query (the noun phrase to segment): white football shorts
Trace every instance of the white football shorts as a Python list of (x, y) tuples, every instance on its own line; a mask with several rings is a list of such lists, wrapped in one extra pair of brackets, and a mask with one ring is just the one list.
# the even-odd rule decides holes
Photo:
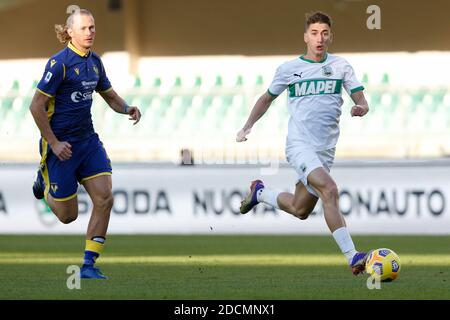
[(287, 161), (296, 171), (298, 175), (297, 183), (300, 182), (304, 184), (308, 192), (317, 197), (319, 197), (317, 193), (308, 183), (307, 177), (316, 168), (322, 167), (329, 172), (334, 162), (335, 152), (336, 148), (333, 148), (322, 151), (316, 151), (310, 146), (302, 144), (287, 144), (285, 152)]

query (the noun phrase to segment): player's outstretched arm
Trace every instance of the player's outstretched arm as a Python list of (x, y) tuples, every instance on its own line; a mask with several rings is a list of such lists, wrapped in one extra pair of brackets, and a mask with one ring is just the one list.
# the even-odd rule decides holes
[(351, 111), (351, 116), (359, 116), (361, 117), (368, 113), (369, 109), (369, 107), (364, 95), (363, 91), (358, 91), (351, 94), (351, 97), (355, 104), (352, 108)]
[(50, 146), (54, 154), (62, 161), (70, 159), (71, 155), (72, 155), (71, 146), (68, 142), (64, 141), (59, 141), (56, 137), (50, 125), (46, 110), (50, 97), (45, 95), (38, 91), (36, 91), (29, 108), (34, 120), (40, 131), (42, 136), (47, 142)]
[(100, 94), (110, 107), (115, 111), (122, 114), (127, 114), (130, 116), (129, 120), (134, 120), (134, 125), (138, 123), (141, 117), (141, 113), (139, 109), (134, 106), (130, 106), (116, 93), (114, 89), (112, 89), (105, 92), (100, 92)]
[(266, 91), (257, 101), (251, 112), (247, 121), (244, 126), (237, 134), (236, 141), (238, 142), (242, 142), (247, 140), (246, 136), (249, 134), (254, 124), (263, 116), (270, 106), (275, 97), (271, 96)]

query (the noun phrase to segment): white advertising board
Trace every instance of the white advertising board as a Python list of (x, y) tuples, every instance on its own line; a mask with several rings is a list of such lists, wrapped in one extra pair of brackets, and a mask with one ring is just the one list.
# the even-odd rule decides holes
[[(113, 191), (115, 200), (108, 232), (118, 234), (157, 234), (161, 233), (176, 234), (325, 234), (329, 233), (319, 202), (314, 214), (306, 220), (301, 220), (281, 211), (276, 211), (265, 205), (260, 205), (246, 216), (239, 213), (239, 203), (248, 190), (251, 179), (260, 178), (271, 188), (293, 192), (297, 174), (289, 167), (281, 166), (276, 174), (263, 175), (257, 166), (145, 166), (115, 165), (113, 173)], [(384, 165), (347, 165), (333, 167), (332, 175), (339, 185), (341, 210), (352, 234), (450, 234), (450, 164)], [(37, 234), (68, 233), (80, 234), (86, 231), (92, 205), (83, 188), (79, 187), (79, 215), (77, 220), (67, 225), (61, 224), (42, 202), (34, 199), (31, 187), (36, 174), (35, 167), (24, 165), (1, 165), (0, 170), (0, 233), (33, 233)]]

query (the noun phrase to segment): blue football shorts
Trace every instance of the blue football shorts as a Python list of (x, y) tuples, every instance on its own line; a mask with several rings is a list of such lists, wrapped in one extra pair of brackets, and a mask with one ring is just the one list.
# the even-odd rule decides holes
[(111, 162), (97, 134), (95, 134), (84, 140), (75, 142), (70, 142), (72, 154), (71, 158), (65, 161), (60, 161), (52, 151), (45, 139), (41, 138), (40, 142), (41, 164), (40, 168), (45, 184), (45, 189), (44, 193), (46, 200), (49, 193), (55, 201), (67, 201), (77, 196), (78, 183), (82, 183), (85, 181), (99, 176), (112, 174)]

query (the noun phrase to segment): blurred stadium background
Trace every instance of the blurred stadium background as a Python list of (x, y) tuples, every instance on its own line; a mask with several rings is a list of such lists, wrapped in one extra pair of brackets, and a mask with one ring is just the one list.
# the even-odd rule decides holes
[[(390, 246), (401, 255), (407, 253), (404, 263), (429, 280), (430, 272), (441, 273), (432, 279), (437, 289), (449, 274), (439, 271), (448, 267), (448, 237), (437, 238), (431, 272), (426, 259), (415, 259), (431, 248), (420, 245), (422, 235), (450, 235), (450, 188), (448, 184), (450, 145), (450, 51), (448, 13), (450, 4), (447, 0), (423, 1), (310, 0), (250, 1), (78, 0), (0, 0), (0, 71), (0, 233), (9, 234), (0, 238), (4, 252), (0, 267), (16, 264), (18, 271), (29, 263), (45, 263), (39, 253), (28, 252), (25, 245), (13, 246), (23, 240), (11, 235), (24, 233), (83, 234), (88, 223), (90, 203), (80, 186), (80, 218), (71, 225), (59, 224), (45, 206), (33, 198), (31, 188), (39, 160), (38, 146), (39, 132), (28, 109), (47, 59), (62, 48), (55, 36), (53, 25), (65, 22), (67, 6), (75, 4), (93, 11), (97, 32), (94, 50), (101, 55), (113, 87), (131, 104), (141, 107), (142, 121), (133, 127), (126, 118), (113, 112), (99, 96), (95, 95), (92, 110), (94, 125), (113, 163), (113, 183), (115, 202), (109, 233), (232, 234), (262, 233), (279, 234), (329, 234), (319, 210), (306, 222), (260, 207), (252, 215), (240, 216), (237, 210), (251, 178), (261, 177), (275, 188), (293, 190), (295, 172), (286, 165), (284, 150), (288, 117), (285, 94), (279, 97), (263, 119), (257, 123), (246, 143), (235, 144), (235, 135), (244, 123), (255, 101), (268, 87), (277, 66), (304, 53), (303, 28), (305, 13), (321, 9), (333, 18), (334, 42), (329, 51), (344, 57), (351, 63), (364, 87), (371, 110), (365, 118), (350, 118), (351, 101), (345, 92), (341, 120), (341, 133), (333, 175), (340, 185), (342, 210), (346, 216), (350, 230), (359, 234), (414, 234), (418, 237), (404, 238), (402, 244), (395, 238), (357, 238), (364, 248)], [(183, 255), (183, 243), (206, 255), (216, 251), (206, 248), (205, 243), (194, 238), (148, 238), (149, 243), (159, 243), (161, 254)], [(137, 293), (133, 297), (169, 298), (236, 297), (233, 290), (207, 293), (208, 289), (189, 292), (192, 283), (187, 281), (185, 291), (172, 291), (170, 284), (149, 296)], [(125, 244), (131, 241), (137, 255), (146, 255), (145, 238), (117, 238), (118, 251), (111, 245), (111, 259), (104, 263), (116, 263), (114, 256), (131, 252)], [(314, 245), (316, 240), (304, 238), (312, 245), (299, 248), (292, 238), (285, 252), (315, 254), (324, 248), (336, 256), (330, 265), (340, 265), (337, 249), (331, 242), (318, 249)], [(381, 7), (381, 30), (370, 30), (366, 27), (367, 7), (373, 3)], [(230, 248), (225, 245), (229, 239), (217, 246), (217, 254), (233, 253), (250, 255), (255, 252), (248, 248), (241, 252), (239, 246), (250, 238), (236, 238)], [(71, 255), (49, 263), (75, 263), (83, 244), (71, 238)], [(26, 293), (12, 281), (4, 288), (13, 288), (9, 296), (4, 292), (0, 297), (48, 297), (35, 293)], [(281, 298), (304, 298), (287, 278), (279, 284), (294, 290), (283, 292)], [(254, 268), (257, 281), (248, 274), (248, 289), (258, 281), (265, 283), (265, 269)], [(385, 297), (402, 298), (401, 291), (417, 279), (409, 273), (409, 280)], [(256, 289), (241, 297), (273, 298), (270, 290)], [(340, 283), (325, 296), (311, 294), (308, 298), (341, 297)], [(325, 267), (321, 277), (336, 279), (343, 276)], [(292, 274), (301, 275), (293, 261), (275, 260), (292, 267)], [(118, 297), (113, 292), (93, 291), (96, 297)], [(32, 238), (23, 241), (49, 244), (52, 238)], [(277, 240), (279, 247), (265, 253), (284, 252), (285, 240)], [(188, 156), (193, 156), (194, 166), (179, 165)], [(431, 296), (448, 298), (449, 291), (436, 291)], [(58, 291), (47, 295), (58, 299), (67, 292)], [(261, 237), (262, 247), (276, 240)], [(59, 254), (57, 248), (49, 248), (48, 257)], [(310, 266), (303, 266), (306, 276), (311, 277)], [(21, 250), (30, 255), (15, 260)], [(267, 267), (264, 256), (259, 263)], [(162, 270), (169, 259), (158, 266)], [(146, 277), (147, 271), (135, 271)], [(190, 277), (189, 272), (179, 277)]]
[[(328, 1), (283, 1), (274, 5), (269, 1), (248, 2), (184, 1), (105, 1), (78, 1), (77, 6), (90, 8), (96, 17), (97, 35), (94, 50), (102, 55), (109, 76), (115, 89), (130, 103), (142, 107), (143, 122), (134, 129), (119, 115), (109, 112), (101, 98), (97, 95), (92, 109), (95, 125), (114, 161), (171, 162), (179, 160), (180, 149), (189, 148), (198, 158), (218, 162), (231, 162), (255, 157), (284, 159), (284, 142), (288, 117), (284, 95), (276, 100), (268, 115), (254, 129), (251, 145), (236, 144), (233, 138), (244, 122), (257, 97), (266, 90), (278, 65), (303, 53), (304, 47), (302, 38), (304, 13), (316, 9), (321, 9), (333, 16), (335, 40), (330, 51), (342, 55), (351, 62), (364, 85), (371, 110), (370, 116), (360, 120), (348, 118), (350, 102), (346, 93), (341, 122), (342, 135), (337, 150), (337, 158), (391, 158), (436, 158), (449, 156), (450, 92), (446, 80), (450, 67), (444, 62), (449, 58), (444, 9), (449, 5), (444, 1), (435, 1), (428, 7), (434, 19), (419, 19), (423, 8), (420, 1), (382, 2), (382, 30), (369, 30), (366, 26), (368, 2), (350, 0)], [(38, 161), (37, 143), (38, 131), (28, 110), (35, 86), (42, 75), (46, 59), (61, 48), (55, 37), (52, 25), (65, 22), (67, 7), (73, 3), (69, 1), (3, 0), (0, 8), (4, 48), (0, 54), (0, 100), (1, 106), (0, 161)], [(423, 21), (432, 32), (425, 32)]]

